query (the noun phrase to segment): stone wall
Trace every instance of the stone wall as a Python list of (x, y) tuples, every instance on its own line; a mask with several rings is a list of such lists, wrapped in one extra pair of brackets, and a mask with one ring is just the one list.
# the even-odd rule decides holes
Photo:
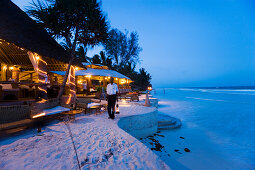
[(152, 135), (157, 132), (158, 121), (157, 116), (157, 110), (155, 110), (155, 111), (143, 114), (138, 115), (134, 115), (120, 118), (119, 123), (118, 121), (118, 126), (124, 130), (128, 133), (137, 138), (143, 138)]

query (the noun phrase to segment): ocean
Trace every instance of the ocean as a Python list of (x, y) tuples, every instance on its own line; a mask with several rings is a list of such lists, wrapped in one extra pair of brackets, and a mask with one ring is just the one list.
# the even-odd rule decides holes
[[(160, 114), (166, 114), (178, 118), (182, 121), (182, 128), (171, 130), (163, 130), (153, 137), (153, 140), (150, 138), (140, 140), (151, 148), (155, 145), (155, 141), (163, 148), (158, 151), (152, 150), (157, 154), (171, 167), (175, 169), (255, 169), (255, 89), (231, 89), (181, 88), (166, 88), (153, 90), (151, 94), (159, 99), (159, 106), (158, 110)], [(188, 148), (191, 152), (185, 152), (183, 148)]]

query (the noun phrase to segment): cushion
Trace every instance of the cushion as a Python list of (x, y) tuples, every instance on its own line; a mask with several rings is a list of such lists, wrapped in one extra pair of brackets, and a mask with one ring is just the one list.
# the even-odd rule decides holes
[(51, 115), (56, 114), (67, 111), (71, 111), (69, 110), (71, 109), (60, 106), (56, 106), (56, 107), (49, 109), (42, 110), (44, 111), (42, 112), (46, 114), (44, 115)]
[(12, 85), (10, 84), (0, 84), (1, 85), (3, 90), (6, 90), (9, 89), (7, 90), (12, 89)]

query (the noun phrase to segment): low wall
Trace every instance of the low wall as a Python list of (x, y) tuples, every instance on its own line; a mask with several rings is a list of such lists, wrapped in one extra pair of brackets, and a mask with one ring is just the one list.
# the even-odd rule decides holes
[(120, 118), (118, 125), (121, 129), (125, 130), (126, 132), (139, 139), (139, 138), (143, 138), (152, 135), (157, 132), (158, 124), (157, 113), (158, 115), (157, 110), (143, 114), (128, 116)]
[(149, 99), (150, 101), (151, 106), (158, 108), (158, 99), (156, 98), (151, 98)]

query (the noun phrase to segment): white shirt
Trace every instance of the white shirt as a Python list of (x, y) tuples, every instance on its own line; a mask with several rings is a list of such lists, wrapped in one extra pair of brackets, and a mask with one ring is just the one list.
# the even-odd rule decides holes
[(114, 84), (109, 83), (107, 86), (107, 94), (110, 95), (116, 95), (118, 91), (118, 89), (117, 84), (113, 83)]

